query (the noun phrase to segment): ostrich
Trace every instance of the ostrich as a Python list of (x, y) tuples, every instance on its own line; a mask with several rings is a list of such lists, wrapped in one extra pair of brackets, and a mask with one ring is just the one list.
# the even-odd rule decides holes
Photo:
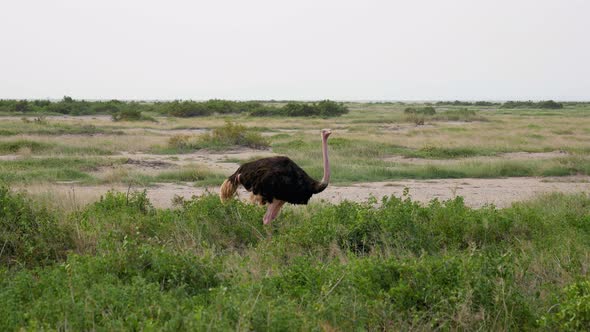
[(324, 174), (322, 180), (319, 182), (311, 178), (308, 174), (289, 158), (284, 156), (269, 157), (246, 163), (239, 167), (222, 185), (220, 191), (220, 197), (223, 202), (232, 197), (241, 183), (247, 191), (253, 192), (251, 200), (262, 205), (269, 203), (263, 222), (266, 225), (276, 218), (283, 205), (287, 202), (294, 204), (307, 204), (312, 195), (322, 192), (328, 185), (330, 178), (330, 170), (328, 157), (327, 140), (331, 133), (331, 129), (323, 129), (321, 132)]

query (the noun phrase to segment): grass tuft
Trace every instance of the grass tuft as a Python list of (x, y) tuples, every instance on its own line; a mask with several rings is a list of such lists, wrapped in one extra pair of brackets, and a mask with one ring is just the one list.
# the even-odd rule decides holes
[(215, 128), (209, 133), (202, 134), (198, 136), (182, 135), (176, 135), (171, 137), (168, 142), (168, 146), (165, 148), (156, 149), (156, 152), (165, 153), (184, 153), (200, 149), (223, 150), (238, 147), (247, 147), (255, 149), (267, 149), (270, 145), (270, 141), (259, 133), (251, 130), (245, 126), (237, 124), (227, 121), (224, 126)]

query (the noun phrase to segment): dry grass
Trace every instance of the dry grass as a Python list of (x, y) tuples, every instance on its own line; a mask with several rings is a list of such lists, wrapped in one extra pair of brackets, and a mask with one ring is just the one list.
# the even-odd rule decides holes
[(87, 188), (75, 186), (44, 184), (40, 183), (26, 186), (16, 186), (12, 188), (16, 191), (25, 191), (44, 206), (49, 207), (57, 211), (61, 211), (67, 213), (75, 211), (78, 211), (85, 206), (98, 200), (103, 193), (95, 190), (87, 190)]
[[(426, 118), (424, 125), (417, 126), (404, 120), (405, 115), (403, 111), (409, 105), (395, 104), (372, 104), (350, 103), (351, 112), (341, 117), (328, 119), (314, 118), (260, 118), (243, 115), (215, 116), (195, 118), (179, 118), (157, 117), (158, 122), (114, 122), (107, 116), (59, 117), (47, 117), (42, 124), (36, 124), (13, 117), (0, 117), (0, 131), (6, 129), (26, 131), (28, 127), (56, 126), (61, 125), (75, 127), (94, 126), (99, 134), (55, 135), (24, 134), (1, 136), (0, 140), (4, 142), (24, 140), (71, 148), (66, 154), (57, 149), (43, 152), (23, 148), (5, 159), (17, 157), (26, 159), (43, 156), (81, 156), (77, 150), (100, 148), (110, 152), (115, 156), (125, 153), (134, 153), (158, 151), (158, 147), (166, 147), (171, 138), (187, 134), (192, 135), (223, 127), (228, 119), (270, 139), (273, 151), (290, 156), (314, 173), (321, 170), (321, 158), (318, 133), (321, 128), (333, 128), (331, 153), (334, 166), (350, 164), (350, 170), (365, 169), (367, 174), (358, 177), (358, 181), (382, 179), (388, 173), (387, 168), (398, 167), (398, 163), (384, 163), (384, 157), (403, 157), (434, 158), (441, 160), (430, 164), (452, 164), (454, 159), (469, 157), (465, 162), (487, 161), (488, 157), (497, 156), (498, 160), (503, 160), (503, 152), (535, 152), (564, 151), (583, 158), (590, 156), (590, 119), (584, 107), (570, 108), (557, 112), (499, 110), (484, 107), (477, 111), (477, 116), (483, 116), (487, 121), (460, 122)], [(123, 170), (113, 170), (109, 182), (134, 176)], [(437, 108), (437, 114), (454, 109), (451, 107)], [(302, 142), (303, 148), (287, 144), (298, 140)], [(348, 144), (343, 149), (334, 146), (339, 141)], [(407, 166), (412, 167), (421, 163), (408, 160)], [(101, 130), (107, 133), (115, 131), (119, 134), (101, 134)], [(351, 173), (350, 181), (355, 181)]]

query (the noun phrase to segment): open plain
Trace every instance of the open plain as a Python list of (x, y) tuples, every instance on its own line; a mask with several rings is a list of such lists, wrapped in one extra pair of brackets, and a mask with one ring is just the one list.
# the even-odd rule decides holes
[[(510, 107), (497, 103), (345, 103), (350, 111), (336, 116), (275, 116), (259, 105), (212, 101), (206, 105), (254, 106), (252, 113), (214, 114), (184, 117), (148, 110), (161, 104), (115, 103), (121, 113), (72, 116), (38, 112), (5, 112), (0, 120), (0, 330), (77, 330), (314, 331), (390, 330), (411, 331), (450, 330), (587, 330), (590, 325), (590, 194), (590, 103), (565, 103), (559, 110), (534, 107), (548, 104), (526, 103)], [(221, 203), (218, 194), (220, 184), (242, 163), (262, 157), (286, 154), (317, 180), (322, 176), (321, 128), (333, 129), (328, 143), (332, 174), (330, 186), (305, 206), (287, 205), (270, 225), (262, 225), (265, 208), (249, 203), (249, 194), (241, 189), (236, 200)], [(204, 111), (201, 103), (170, 103), (182, 115)], [(65, 99), (59, 103), (37, 102), (33, 107), (69, 107), (89, 104)], [(124, 113), (122, 109), (142, 106), (149, 111)], [(90, 106), (103, 109), (114, 104), (106, 102)], [(265, 103), (280, 110), (284, 103)], [(300, 103), (291, 109), (310, 111)]]
[[(81, 116), (45, 116), (41, 118), (9, 116), (0, 117), (0, 165), (3, 181), (36, 194), (45, 192), (76, 193), (81, 204), (95, 201), (110, 188), (139, 190), (146, 189), (150, 198), (159, 207), (171, 207), (175, 194), (187, 198), (207, 192), (217, 192), (217, 186), (243, 162), (273, 155), (288, 155), (317, 179), (321, 177), (320, 128), (331, 127), (335, 133), (330, 142), (330, 155), (334, 170), (333, 181), (327, 193), (313, 198), (333, 202), (345, 200), (364, 201), (371, 196), (379, 198), (394, 194), (399, 196), (404, 187), (408, 188), (411, 196), (425, 203), (435, 198), (446, 199), (461, 195), (470, 206), (478, 207), (488, 203), (504, 207), (514, 202), (532, 198), (537, 194), (555, 191), (565, 193), (588, 191), (590, 167), (590, 121), (585, 104), (574, 105), (558, 110), (502, 109), (495, 107), (471, 107), (475, 114), (460, 114), (465, 107), (437, 107), (437, 115), (420, 118), (403, 113), (408, 106), (397, 103), (374, 104), (349, 103), (350, 113), (338, 118), (263, 118), (244, 115), (231, 115), (184, 118), (154, 116), (156, 121), (115, 122), (107, 115)], [(183, 149), (173, 146), (175, 138), (193, 140), (228, 121), (239, 124), (269, 140), (268, 146), (256, 148), (234, 145)]]

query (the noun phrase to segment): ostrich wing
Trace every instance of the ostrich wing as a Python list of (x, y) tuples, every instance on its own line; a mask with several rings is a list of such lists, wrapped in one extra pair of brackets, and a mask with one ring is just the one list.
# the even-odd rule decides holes
[(296, 204), (306, 204), (313, 193), (313, 187), (316, 182), (302, 169), (290, 159), (286, 157), (272, 157), (258, 160), (242, 165), (238, 171), (240, 175), (240, 182), (247, 190), (263, 197), (263, 202), (273, 202), (274, 199)]

